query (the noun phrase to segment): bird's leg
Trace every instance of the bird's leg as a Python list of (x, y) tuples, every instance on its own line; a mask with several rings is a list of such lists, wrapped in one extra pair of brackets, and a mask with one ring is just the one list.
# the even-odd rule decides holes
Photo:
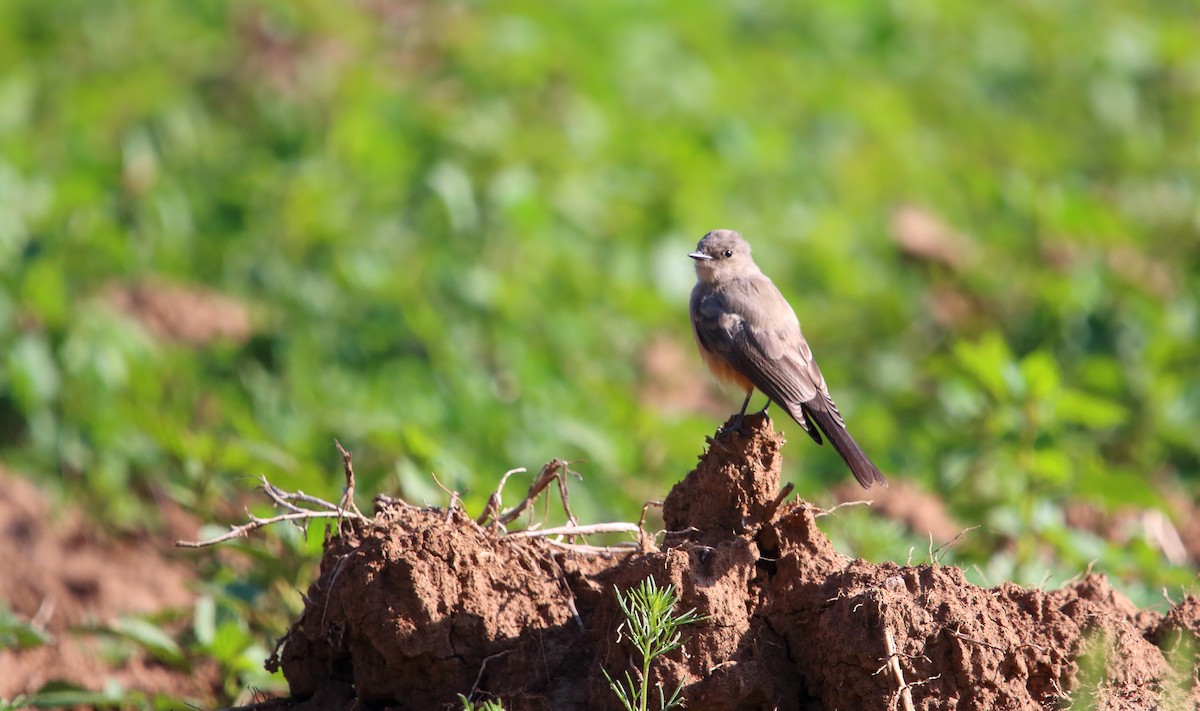
[(753, 393), (753, 388), (747, 394), (745, 399), (737, 416), (734, 421), (728, 429), (742, 431), (743, 418), (747, 407)]
[(772, 401), (768, 398), (767, 402), (763, 409), (758, 413), (770, 420), (770, 416), (768, 411)]

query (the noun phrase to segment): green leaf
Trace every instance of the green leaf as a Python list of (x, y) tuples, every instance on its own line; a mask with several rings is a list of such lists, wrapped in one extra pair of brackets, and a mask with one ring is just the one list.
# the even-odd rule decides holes
[(48, 633), (17, 617), (15, 613), (5, 604), (0, 603), (0, 648), (19, 649), (26, 649), (49, 644), (53, 639)]
[(207, 647), (213, 643), (216, 633), (216, 603), (211, 595), (202, 595), (197, 600), (194, 607), (193, 633), (200, 645)]
[(176, 666), (182, 666), (185, 662), (185, 658), (181, 649), (172, 637), (159, 626), (143, 619), (130, 617), (122, 617), (111, 626), (111, 630), (141, 645), (155, 657), (160, 660)]
[(8, 352), (8, 369), (13, 391), (25, 409), (31, 410), (45, 405), (58, 396), (61, 386), (61, 379), (55, 358), (46, 339), (36, 333), (20, 337)]
[(1123, 424), (1128, 418), (1128, 409), (1115, 402), (1074, 389), (1064, 389), (1059, 395), (1055, 405), (1056, 416), (1063, 421), (1083, 425), (1090, 428), (1103, 429), (1114, 427)]
[(1153, 508), (1167, 508), (1167, 503), (1154, 488), (1146, 486), (1146, 479), (1144, 475), (1126, 468), (1102, 462), (1098, 462), (1082, 468), (1081, 473), (1077, 480), (1077, 487), (1081, 492), (1086, 492), (1089, 499), (1101, 502), (1111, 508), (1134, 506)]
[(998, 333), (992, 332), (984, 336), (974, 343), (962, 341), (955, 345), (954, 350), (956, 361), (962, 370), (970, 375), (988, 391), (996, 399), (1005, 399), (1010, 391), (1011, 373), (1015, 366), (1012, 354), (1007, 344)]
[(89, 707), (102, 708), (124, 705), (129, 701), (123, 688), (115, 682), (107, 683), (102, 691), (93, 691), (74, 684), (60, 681), (51, 681), (42, 686), (37, 693), (26, 700), (31, 708)]
[(1039, 400), (1047, 398), (1058, 389), (1061, 379), (1058, 365), (1053, 356), (1044, 351), (1036, 351), (1023, 358), (1020, 364), (1020, 369), (1025, 389), (1025, 396), (1030, 399)]
[(1038, 478), (1047, 483), (1058, 485), (1063, 484), (1070, 480), (1073, 468), (1072, 459), (1064, 452), (1058, 449), (1048, 448), (1038, 448), (1034, 455), (1032, 467)]

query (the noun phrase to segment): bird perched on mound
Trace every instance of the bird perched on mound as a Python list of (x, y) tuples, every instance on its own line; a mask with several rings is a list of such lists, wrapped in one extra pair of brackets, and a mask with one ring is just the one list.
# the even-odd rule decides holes
[(753, 390), (757, 389), (780, 406), (820, 445), (823, 432), (863, 487), (887, 483), (883, 475), (849, 433), (831, 397), (824, 378), (803, 335), (796, 314), (774, 284), (753, 261), (749, 244), (734, 230), (714, 230), (704, 236), (689, 256), (695, 260), (697, 282), (691, 294), (690, 315), (697, 347), (712, 373), (722, 382), (739, 387), (747, 394), (733, 426), (740, 427)]

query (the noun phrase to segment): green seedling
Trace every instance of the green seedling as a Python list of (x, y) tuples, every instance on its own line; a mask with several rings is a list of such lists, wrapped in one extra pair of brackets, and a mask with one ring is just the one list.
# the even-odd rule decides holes
[[(650, 695), (650, 668), (655, 660), (682, 646), (683, 642), (681, 627), (707, 618), (693, 609), (681, 614), (675, 614), (674, 609), (678, 601), (672, 584), (660, 588), (652, 578), (646, 578), (638, 586), (617, 595), (618, 602), (626, 618), (618, 629), (618, 642), (623, 635), (632, 642), (641, 659), (640, 677), (636, 682), (627, 670), (622, 681), (615, 681), (606, 670), (601, 669), (611, 688), (621, 701), (626, 711), (648, 711)], [(665, 711), (683, 706), (682, 690), (683, 684), (679, 684), (668, 699), (661, 682), (655, 685), (658, 691), (658, 710)]]

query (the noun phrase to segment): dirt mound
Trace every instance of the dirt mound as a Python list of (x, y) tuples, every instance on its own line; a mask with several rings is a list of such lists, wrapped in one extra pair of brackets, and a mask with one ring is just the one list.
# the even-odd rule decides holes
[(685, 629), (686, 642), (651, 672), (670, 690), (682, 681), (688, 709), (841, 709), (1054, 708), (1085, 695), (1093, 708), (1193, 708), (1200, 700), (1194, 687), (1194, 652), (1200, 624), (1200, 603), (1190, 597), (1165, 616), (1140, 611), (1095, 574), (1057, 592), (1007, 586), (987, 590), (967, 583), (959, 569), (932, 565), (909, 567), (846, 560), (815, 525), (817, 510), (801, 501), (780, 505), (779, 475), (782, 438), (761, 417), (748, 417), (745, 432), (718, 435), (693, 472), (669, 494), (662, 513), (669, 531), (661, 549), (649, 547), (619, 556), (567, 550), (547, 540), (515, 537), (478, 525), (460, 510), (419, 508), (400, 503), (379, 504), (374, 525), (347, 521), (327, 545), (318, 579), (308, 590), (306, 609), (285, 640), (279, 662), (300, 708), (347, 708), (363, 703), (402, 709), (450, 708), (457, 694), (501, 699), (507, 709), (619, 709), (600, 669), (619, 675), (632, 668), (633, 651), (618, 631), (622, 618), (614, 594), (650, 576), (677, 589), (683, 609), (694, 608), (708, 618)]

